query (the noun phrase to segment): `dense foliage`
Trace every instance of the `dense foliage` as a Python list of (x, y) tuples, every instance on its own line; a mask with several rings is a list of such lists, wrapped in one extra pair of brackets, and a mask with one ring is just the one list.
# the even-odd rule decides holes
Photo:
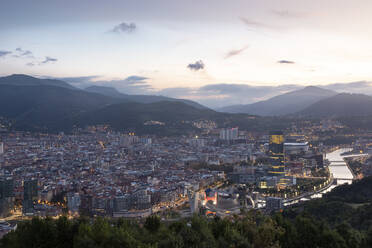
[(15, 248), (30, 247), (127, 247), (370, 247), (371, 241), (367, 235), (352, 229), (347, 225), (340, 225), (332, 229), (325, 224), (317, 221), (310, 217), (299, 216), (293, 221), (286, 219), (279, 215), (272, 217), (266, 217), (259, 214), (249, 213), (243, 218), (236, 217), (230, 220), (217, 218), (209, 220), (203, 217), (194, 217), (190, 220), (183, 220), (167, 224), (160, 221), (157, 216), (148, 217), (143, 225), (133, 222), (123, 220), (111, 221), (103, 219), (97, 219), (92, 223), (84, 219), (72, 220), (62, 217), (57, 220), (36, 218), (20, 224), (17, 230), (5, 236), (2, 241), (2, 246)]
[[(36, 218), (20, 223), (15, 231), (8, 233), (0, 242), (1, 247), (17, 248), (48, 247), (62, 247), (66, 248), (73, 247), (183, 247), (282, 247), (310, 247), (372, 247), (372, 206), (370, 202), (372, 194), (372, 178), (367, 178), (350, 186), (342, 186), (326, 196), (322, 199), (310, 201), (271, 216), (266, 216), (256, 211), (250, 211), (245, 215), (222, 219), (218, 218), (210, 219), (203, 217), (195, 216), (189, 219), (183, 219), (173, 222), (163, 222), (156, 216), (151, 216), (143, 222), (120, 219), (116, 220), (100, 218), (93, 220), (83, 218), (70, 220), (65, 217), (54, 220), (49, 218), (45, 219)], [(354, 200), (363, 201), (363, 204), (354, 205)], [(355, 199), (350, 197), (350, 195), (356, 195)], [(361, 191), (360, 196), (354, 193)]]

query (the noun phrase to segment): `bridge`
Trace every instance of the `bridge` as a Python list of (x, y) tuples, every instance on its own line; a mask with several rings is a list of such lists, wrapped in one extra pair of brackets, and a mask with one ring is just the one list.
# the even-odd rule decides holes
[[(320, 189), (315, 191), (309, 192), (304, 193), (296, 197), (288, 199), (283, 200), (283, 203), (287, 205), (292, 203), (293, 202), (301, 200), (303, 198), (310, 198), (312, 195), (321, 194), (328, 189), (333, 185), (336, 183), (337, 183), (337, 179), (336, 179), (332, 177), (331, 176), (331, 180), (329, 184), (324, 187)], [(348, 180), (352, 180), (350, 179), (345, 179)]]
[(360, 154), (356, 154), (344, 155), (340, 155), (344, 158), (359, 157), (367, 157), (371, 155), (369, 154), (362, 153)]
[(334, 179), (337, 183), (337, 180), (341, 180), (352, 181), (356, 179), (352, 178), (336, 178)]

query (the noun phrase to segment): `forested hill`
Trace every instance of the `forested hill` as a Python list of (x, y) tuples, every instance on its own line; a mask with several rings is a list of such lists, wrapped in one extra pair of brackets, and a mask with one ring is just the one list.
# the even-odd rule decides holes
[[(0, 241), (0, 246), (5, 248), (42, 247), (70, 248), (89, 247), (150, 247), (169, 248), (178, 247), (182, 248), (197, 247), (223, 248), (230, 247), (260, 247), (311, 248), (316, 247), (323, 248), (346, 248), (350, 247), (361, 248), (372, 247), (372, 208), (370, 203), (372, 188), (363, 191), (364, 202), (354, 205), (354, 199), (349, 199), (349, 194), (358, 194), (361, 188), (372, 184), (372, 178), (366, 178), (353, 185), (343, 186), (319, 200), (313, 200), (272, 216), (264, 216), (258, 211), (251, 211), (241, 217), (237, 216), (223, 219), (217, 218), (211, 219), (195, 216), (189, 219), (182, 219), (172, 222), (163, 222), (156, 216), (151, 216), (143, 222), (132, 221), (121, 219), (105, 219), (99, 218), (92, 221), (85, 218), (70, 220), (64, 217), (59, 218), (58, 220), (33, 218), (33, 220), (20, 223), (15, 231), (8, 234)], [(358, 201), (363, 200), (359, 196)]]

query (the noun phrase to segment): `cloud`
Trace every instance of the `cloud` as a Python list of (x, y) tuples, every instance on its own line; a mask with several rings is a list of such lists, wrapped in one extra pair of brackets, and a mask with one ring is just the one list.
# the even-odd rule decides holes
[(95, 79), (99, 78), (101, 76), (95, 75), (91, 75), (93, 76), (85, 76), (75, 77), (71, 77), (57, 78), (64, 81), (65, 81), (69, 83), (74, 84), (84, 83), (91, 82)]
[(39, 63), (42, 64), (46, 64), (52, 62), (57, 62), (58, 60), (58, 59), (47, 56), (46, 56), (44, 60)]
[(7, 55), (13, 53), (10, 51), (0, 50), (0, 58), (3, 57), (5, 57)]
[(285, 10), (273, 10), (272, 13), (277, 16), (283, 18), (299, 18), (304, 16), (306, 14), (304, 13), (296, 12)]
[[(167, 88), (159, 90), (155, 90), (147, 84), (146, 88), (142, 88), (140, 92), (132, 88), (134, 94), (150, 94), (161, 95), (170, 97), (188, 99), (196, 101), (206, 106), (213, 108), (218, 108), (230, 105), (243, 104), (248, 104), (263, 100), (292, 91), (301, 89), (305, 87), (304, 85), (290, 84), (261, 86), (245, 84), (222, 83), (220, 84), (210, 84), (199, 87), (179, 87)], [(333, 90), (337, 92), (346, 92), (370, 94), (372, 95), (372, 82), (364, 81), (359, 82), (339, 83), (324, 85), (314, 85), (323, 88)]]
[(98, 86), (114, 87), (120, 92), (127, 94), (156, 95), (161, 95), (170, 97), (188, 99), (193, 100), (212, 108), (217, 108), (229, 105), (240, 104), (247, 104), (266, 99), (273, 96), (297, 89), (303, 88), (303, 86), (297, 85), (264, 86), (260, 86), (243, 84), (211, 84), (200, 87), (173, 87), (161, 89), (156, 89), (152, 86), (150, 78), (138, 75), (132, 75), (123, 79), (109, 80), (100, 80), (100, 76), (93, 75), (91, 76), (87, 76), (63, 78), (58, 78), (80, 88), (84, 88), (95, 85)]
[(12, 57), (18, 59), (25, 59), (29, 61), (24, 65), (29, 66), (43, 65), (49, 63), (57, 62), (59, 60), (58, 59), (47, 56), (46, 55), (44, 60), (42, 60), (34, 56), (32, 51), (28, 50), (25, 50), (20, 47), (18, 47), (13, 50), (15, 51), (8, 51), (0, 50), (0, 58), (3, 57), (4, 57), (9, 54), (12, 54)]
[(229, 51), (225, 56), (225, 59), (227, 59), (240, 54), (244, 52), (249, 46), (246, 46), (240, 49), (234, 50)]
[(324, 88), (340, 92), (360, 93), (368, 94), (372, 94), (372, 82), (366, 81), (356, 81), (358, 82), (340, 83), (335, 83), (324, 86), (323, 85)]
[(123, 80), (126, 84), (131, 85), (143, 85), (148, 83), (146, 81), (148, 78), (140, 76), (137, 76), (133, 75), (135, 76), (130, 76)]
[(274, 93), (279, 92), (285, 92), (296, 89), (300, 86), (294, 85), (268, 86), (258, 86), (243, 84), (208, 84), (210, 85), (203, 86), (198, 89), (199, 92), (208, 93), (213, 93), (221, 95), (222, 94), (226, 95), (246, 97), (248, 101), (252, 101), (252, 97), (253, 98), (261, 99), (263, 97), (271, 95)]
[(103, 86), (109, 86), (114, 87), (123, 93), (130, 94), (148, 94), (155, 93), (152, 91), (154, 91), (152, 86), (148, 81), (149, 79), (145, 77), (134, 75), (133, 75), (121, 80), (101, 81), (99, 81), (95, 82)]
[(240, 19), (243, 23), (249, 27), (258, 28), (275, 29), (276, 27), (263, 23), (254, 21), (244, 17), (241, 17)]
[(295, 62), (294, 61), (286, 60), (281, 60), (277, 61), (277, 63), (282, 64), (295, 64)]
[[(123, 79), (109, 80), (100, 80), (101, 76), (92, 75), (94, 76), (88, 76), (64, 78), (57, 78), (73, 84), (77, 87), (84, 88), (95, 85), (100, 86), (114, 87), (119, 91), (126, 94), (157, 95), (161, 95), (176, 98), (188, 99), (196, 101), (204, 105), (215, 109), (230, 105), (243, 104), (248, 104), (263, 100), (292, 91), (301, 89), (305, 87), (304, 85), (293, 84), (273, 85), (260, 86), (249, 84), (222, 83), (216, 84), (210, 84), (199, 87), (172, 87), (161, 89), (155, 89), (152, 85), (151, 78), (138, 75), (132, 75)], [(337, 92), (363, 93), (372, 95), (372, 82), (366, 81), (357, 81), (359, 82), (336, 83), (325, 85), (313, 85), (323, 88), (333, 90)]]
[(81, 88), (85, 88), (92, 85), (93, 82), (101, 76), (96, 75), (93, 75), (89, 76), (71, 77), (55, 78), (66, 82), (75, 86), (76, 87)]
[(19, 58), (25, 57), (30, 58), (34, 58), (33, 53), (29, 50), (24, 50), (20, 47), (19, 47), (15, 49), (16, 54), (13, 56)]
[(109, 80), (101, 80), (101, 76), (95, 75), (90, 76), (70, 77), (58, 78), (54, 78), (57, 79), (62, 80), (72, 84), (76, 87), (83, 88), (89, 87), (94, 85), (99, 86), (113, 87), (123, 93), (130, 94), (154, 94), (154, 90), (151, 84), (148, 82), (149, 78), (137, 75), (133, 75), (123, 79)]
[(180, 87), (182, 88), (169, 88), (163, 89), (157, 92), (158, 95), (162, 95), (170, 97), (180, 98), (184, 98), (197, 101), (198, 102), (212, 108), (217, 108), (230, 105), (241, 104), (248, 104), (269, 98), (281, 94), (298, 89), (303, 88), (303, 86), (297, 85), (264, 86), (260, 86), (241, 84), (211, 84), (196, 88)]
[(113, 33), (118, 33), (116, 34), (123, 33), (133, 33), (137, 28), (137, 27), (135, 23), (128, 23), (122, 22), (114, 27), (111, 31)]
[(196, 71), (203, 70), (205, 67), (205, 65), (202, 60), (198, 60), (200, 61), (197, 61), (194, 63), (189, 64), (187, 67), (188, 68), (191, 70)]

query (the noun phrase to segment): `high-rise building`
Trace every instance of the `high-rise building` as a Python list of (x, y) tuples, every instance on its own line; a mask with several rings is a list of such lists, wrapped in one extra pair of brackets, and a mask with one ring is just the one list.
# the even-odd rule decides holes
[(229, 141), (237, 139), (238, 137), (239, 131), (237, 126), (236, 128), (234, 128), (222, 129), (220, 132), (220, 139), (223, 140), (227, 140)]
[(13, 208), (14, 204), (14, 182), (12, 178), (4, 178), (0, 179), (0, 217), (5, 217), (9, 216), (10, 210)]
[(71, 192), (70, 191), (67, 195), (67, 204), (68, 210), (72, 212), (73, 213), (78, 213), (80, 208), (81, 200), (79, 193)]
[(197, 213), (199, 213), (199, 200), (200, 202), (199, 196), (199, 192), (190, 192), (188, 198), (189, 196), (189, 202), (191, 210), (191, 212), (192, 214)]
[(269, 152), (271, 167), (269, 171), (269, 173), (273, 176), (285, 176), (284, 155), (284, 136), (282, 132), (280, 131), (274, 131), (270, 133)]
[(30, 180), (25, 180), (23, 184), (24, 188), (23, 207), (23, 213), (33, 213), (34, 207), (34, 203), (37, 201), (38, 197), (38, 182), (36, 179), (32, 179)]
[(0, 166), (1, 168), (3, 161), (4, 163), (4, 143), (0, 142)]
[(80, 215), (86, 216), (90, 216), (92, 215), (93, 203), (93, 197), (90, 195), (85, 193), (81, 195), (80, 196), (81, 199), (79, 211)]

